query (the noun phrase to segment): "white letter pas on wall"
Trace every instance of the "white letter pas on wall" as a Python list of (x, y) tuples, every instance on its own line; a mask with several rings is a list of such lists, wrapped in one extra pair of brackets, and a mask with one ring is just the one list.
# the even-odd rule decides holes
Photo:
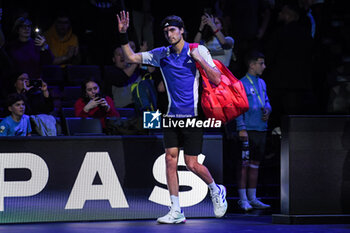
[[(65, 207), (65, 209), (82, 209), (87, 200), (108, 200), (112, 208), (128, 208), (129, 206), (110, 158), (108, 152), (87, 152)], [(44, 160), (38, 155), (31, 153), (0, 153), (0, 211), (4, 211), (4, 197), (19, 197), (32, 196), (41, 192), (45, 187), (48, 181), (49, 175), (49, 170)], [(186, 207), (197, 204), (203, 200), (206, 196), (208, 191), (208, 187), (200, 178), (190, 171), (178, 171), (179, 181), (179, 186), (189, 186), (192, 190), (179, 192), (181, 206)], [(13, 168), (22, 168), (30, 170), (31, 174), (31, 178), (26, 181), (5, 181), (5, 169), (10, 169)], [(157, 186), (155, 186), (149, 198), (149, 200), (155, 203), (167, 206), (171, 206), (168, 190)], [(166, 185), (165, 158), (165, 153), (158, 157), (153, 166), (153, 176), (159, 182)], [(185, 166), (183, 149), (179, 154), (178, 166)], [(98, 173), (102, 183), (101, 185), (94, 185), (93, 182), (97, 173)], [(202, 164), (205, 158), (203, 154), (198, 155), (198, 162)]]
[[(70, 195), (66, 205), (64, 209), (82, 209), (84, 206), (86, 200), (108, 200), (112, 208), (128, 208), (129, 206), (126, 199), (122, 188), (113, 166), (112, 162), (107, 152), (87, 152), (85, 158), (81, 167)], [(93, 185), (93, 182), (97, 172), (98, 172), (102, 183), (102, 185)]]
[[(4, 197), (19, 197), (32, 196), (37, 194), (43, 190), (47, 183), (49, 176), (49, 171), (47, 165), (44, 160), (40, 157), (32, 153), (1, 153), (0, 156), (0, 211), (4, 211)], [(5, 169), (10, 169), (13, 168), (21, 168), (30, 170), (31, 174), (31, 178), (26, 181), (5, 181)]]
[[(190, 171), (178, 171), (179, 183), (180, 186), (190, 186), (192, 189), (188, 191), (183, 191), (179, 192), (179, 198), (181, 206), (184, 207), (192, 206), (199, 203), (206, 197), (208, 190), (207, 184), (203, 181), (196, 175)], [(171, 206), (171, 203), (168, 190), (160, 187), (159, 186), (155, 186), (149, 198), (150, 201), (163, 205), (167, 206)], [(153, 175), (156, 180), (161, 183), (166, 185), (166, 173), (165, 154), (162, 154), (155, 162), (153, 168)], [(179, 157), (178, 166), (185, 166), (184, 155), (183, 149), (179, 153)], [(202, 153), (198, 157), (198, 162), (202, 164), (204, 161), (205, 157)]]

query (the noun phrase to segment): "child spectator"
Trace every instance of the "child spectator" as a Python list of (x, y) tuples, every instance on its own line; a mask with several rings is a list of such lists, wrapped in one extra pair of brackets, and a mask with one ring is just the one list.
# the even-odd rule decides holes
[(4, 119), (0, 124), (0, 136), (30, 136), (32, 131), (31, 128), (29, 116), (24, 114), (25, 110), (25, 98), (24, 96), (20, 94), (15, 93), (8, 96), (7, 103), (8, 110), (9, 110), (11, 114)]
[(56, 127), (56, 119), (52, 115), (54, 108), (53, 100), (50, 95), (47, 84), (43, 80), (39, 79), (30, 80), (28, 74), (20, 72), (16, 72), (18, 73), (13, 73), (11, 78), (13, 85), (15, 93), (24, 95), (26, 99), (26, 109), (25, 113), (30, 116), (33, 130), (33, 133), (38, 134), (42, 136), (57, 136)]

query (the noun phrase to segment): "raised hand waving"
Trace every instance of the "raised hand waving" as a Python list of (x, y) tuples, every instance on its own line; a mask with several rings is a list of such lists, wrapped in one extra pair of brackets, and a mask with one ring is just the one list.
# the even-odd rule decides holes
[(120, 14), (117, 14), (118, 24), (118, 29), (120, 33), (126, 33), (129, 26), (129, 12), (121, 11)]

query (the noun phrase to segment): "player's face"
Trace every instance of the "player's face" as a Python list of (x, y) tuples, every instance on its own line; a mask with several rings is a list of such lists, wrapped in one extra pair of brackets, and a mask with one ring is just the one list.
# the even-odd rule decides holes
[(168, 26), (163, 29), (164, 35), (167, 40), (171, 45), (175, 45), (182, 39), (182, 35), (184, 31), (184, 30), (182, 27), (181, 29), (175, 26)]

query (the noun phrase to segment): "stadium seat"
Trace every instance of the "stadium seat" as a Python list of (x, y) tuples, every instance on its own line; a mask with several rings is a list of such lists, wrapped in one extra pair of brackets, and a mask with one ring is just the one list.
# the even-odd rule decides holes
[(65, 118), (66, 128), (68, 136), (100, 136), (104, 135), (101, 123), (99, 119), (91, 118), (85, 118), (71, 117), (67, 117)]
[(93, 78), (97, 81), (101, 81), (101, 71), (99, 66), (95, 65), (70, 65), (68, 66), (67, 67), (67, 76), (68, 82), (72, 85), (79, 85), (83, 82), (82, 81), (89, 78)]
[(65, 79), (63, 70), (62, 69), (59, 65), (44, 65), (42, 69), (42, 77), (45, 82), (49, 84), (47, 85), (54, 85), (63, 86), (64, 84)]
[(62, 107), (74, 107), (75, 102), (80, 98), (81, 94), (81, 87), (79, 86), (65, 86), (63, 90), (62, 105)]
[(72, 107), (63, 107), (62, 110), (62, 115), (64, 118), (71, 117), (75, 117), (75, 109)]

